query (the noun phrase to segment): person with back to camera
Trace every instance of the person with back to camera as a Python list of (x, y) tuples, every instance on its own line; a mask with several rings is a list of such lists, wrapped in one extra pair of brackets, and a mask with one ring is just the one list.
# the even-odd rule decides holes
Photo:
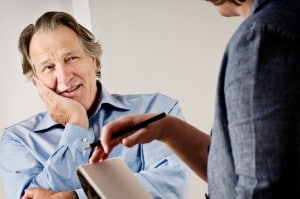
[[(102, 53), (100, 44), (96, 42), (93, 34), (81, 25), (69, 14), (62, 12), (46, 12), (33, 24), (28, 25), (22, 32), (19, 39), (19, 48), (23, 57), (23, 73), (33, 80), (48, 111), (39, 113), (23, 121), (4, 129), (1, 135), (0, 152), (0, 171), (4, 186), (6, 198), (11, 199), (33, 199), (78, 198), (83, 199), (87, 198), (76, 175), (76, 170), (79, 165), (88, 163), (91, 153), (91, 149), (84, 149), (92, 142), (99, 139), (103, 125), (125, 114), (156, 112), (164, 112), (183, 119), (182, 113), (178, 101), (160, 93), (123, 95), (115, 94), (109, 94), (100, 81), (100, 57)], [(186, 198), (188, 179), (188, 170), (184, 163), (169, 149), (161, 143), (155, 141), (148, 144), (142, 144), (130, 149), (120, 145), (112, 151), (109, 157), (121, 157), (145, 188), (154, 198), (169, 199)]]
[(125, 116), (107, 125), (103, 129), (101, 136), (103, 148), (97, 147), (89, 162), (96, 162), (103, 159), (117, 143), (121, 142), (126, 146), (132, 146), (138, 143), (145, 143), (156, 139), (166, 144), (202, 178), (208, 182), (208, 199), (267, 199), (300, 198), (300, 73), (300, 0), (210, 0), (216, 7), (220, 14), (227, 17), (236, 16), (241, 16), (245, 19), (233, 35), (226, 48), (220, 70), (216, 98), (214, 122), (210, 136), (187, 123), (175, 117), (169, 116), (121, 139), (111, 140), (111, 135), (119, 130), (132, 125), (150, 116), (152, 114), (142, 114)]

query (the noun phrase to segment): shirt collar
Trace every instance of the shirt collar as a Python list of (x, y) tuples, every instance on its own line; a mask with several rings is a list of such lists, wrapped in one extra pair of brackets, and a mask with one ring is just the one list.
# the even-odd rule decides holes
[[(100, 111), (100, 109), (106, 107), (103, 105), (107, 104), (118, 109), (129, 110), (129, 108), (127, 107), (117, 98), (109, 93), (103, 86), (100, 82), (96, 82), (99, 84), (100, 84), (100, 95), (101, 95), (100, 99), (100, 103), (99, 103), (95, 112), (91, 117), (92, 117)], [(49, 112), (46, 112), (43, 117), (34, 129), (34, 131), (40, 131), (48, 129), (53, 127), (62, 125), (54, 121), (48, 113)]]
[(250, 14), (251, 15), (255, 13), (259, 10), (260, 10), (260, 9), (263, 5), (264, 4), (268, 1), (270, 0), (253, 0), (253, 3), (252, 8)]
[(108, 104), (116, 108), (125, 110), (129, 110), (129, 107), (127, 107), (115, 96), (117, 95), (112, 95), (104, 88), (102, 84), (101, 85), (101, 99), (99, 104), (94, 114), (92, 115), (94, 115), (99, 112), (99, 111), (102, 107), (103, 109), (105, 104)]

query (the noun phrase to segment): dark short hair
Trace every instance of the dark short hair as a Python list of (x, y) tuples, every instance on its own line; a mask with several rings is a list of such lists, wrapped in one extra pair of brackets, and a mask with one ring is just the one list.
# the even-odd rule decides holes
[(211, 2), (215, 5), (220, 5), (226, 2), (226, 1), (229, 2), (234, 3), (236, 5), (240, 5), (246, 1), (247, 0), (206, 0)]
[(100, 57), (102, 54), (102, 50), (101, 46), (95, 39), (94, 35), (88, 30), (77, 22), (70, 14), (63, 12), (56, 12), (52, 11), (50, 12), (45, 12), (42, 16), (38, 18), (35, 24), (30, 24), (24, 28), (20, 35), (18, 45), (19, 50), (22, 55), (22, 64), (23, 74), (27, 76), (30, 79), (32, 79), (34, 74), (33, 67), (30, 60), (29, 52), (29, 48), (31, 40), (33, 36), (37, 31), (41, 30), (52, 31), (56, 29), (57, 27), (62, 25), (67, 27), (73, 30), (77, 34), (83, 45), (83, 47), (87, 55), (95, 58), (97, 67), (97, 72), (96, 74), (99, 79), (101, 75), (101, 66)]

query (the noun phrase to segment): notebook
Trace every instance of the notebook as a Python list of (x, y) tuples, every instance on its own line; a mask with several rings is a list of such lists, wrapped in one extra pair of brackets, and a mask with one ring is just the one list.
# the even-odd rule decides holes
[(114, 199), (126, 198), (134, 199), (132, 198), (147, 199), (152, 199), (151, 195), (146, 191), (142, 185), (121, 158), (112, 158), (104, 161), (93, 164), (86, 164), (80, 165), (77, 169), (77, 175), (80, 181), (82, 187), (89, 199)]

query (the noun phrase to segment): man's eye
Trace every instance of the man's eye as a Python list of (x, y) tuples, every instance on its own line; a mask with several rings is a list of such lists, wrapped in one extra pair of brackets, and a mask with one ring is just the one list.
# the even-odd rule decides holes
[(79, 57), (73, 56), (74, 57), (70, 57), (66, 59), (66, 62), (72, 62), (70, 63), (77, 61)]
[(52, 65), (48, 65), (43, 68), (43, 72), (51, 72), (54, 68), (56, 66)]

